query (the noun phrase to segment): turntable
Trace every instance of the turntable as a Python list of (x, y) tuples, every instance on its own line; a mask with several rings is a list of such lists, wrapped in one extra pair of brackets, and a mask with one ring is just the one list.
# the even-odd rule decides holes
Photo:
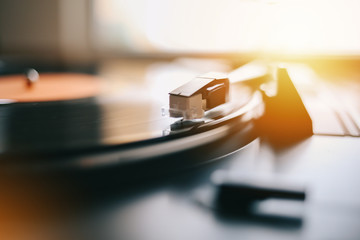
[[(341, 138), (317, 135), (307, 138), (313, 134), (312, 123), (286, 67), (255, 61), (230, 72), (223, 69), (214, 69), (228, 74), (209, 73), (207, 68), (200, 71), (178, 71), (179, 59), (171, 63), (152, 65), (144, 80), (122, 73), (130, 81), (120, 81), (100, 72), (96, 75), (77, 73), (50, 73), (31, 69), (22, 74), (1, 76), (1, 103), (0, 110), (1, 176), (4, 195), (2, 202), (3, 222), (17, 229), (21, 226), (25, 235), (32, 231), (43, 234), (43, 229), (49, 229), (49, 239), (78, 239), (90, 237), (108, 239), (148, 239), (148, 235), (161, 239), (177, 238), (206, 239), (215, 233), (217, 239), (230, 234), (230, 239), (245, 234), (261, 238), (270, 231), (276, 238), (308, 231), (311, 236), (332, 235), (322, 227), (327, 220), (338, 236), (354, 236), (352, 222), (357, 223), (356, 207), (353, 215), (342, 201), (358, 200), (360, 195), (356, 192), (359, 167), (357, 157), (350, 152), (339, 162), (339, 155), (357, 145), (357, 138), (342, 137), (343, 145), (337, 146)], [(310, 180), (310, 192), (295, 188), (291, 184), (292, 177)], [(307, 201), (298, 205), (284, 201), (274, 202), (272, 197)], [(238, 209), (251, 209), (254, 198), (258, 207), (254, 213), (242, 212)], [(206, 195), (209, 186), (220, 189), (217, 195)], [(219, 176), (233, 178), (234, 182), (217, 183)], [(257, 181), (237, 183), (248, 174)], [(210, 197), (218, 196), (216, 205), (208, 205)], [(19, 214), (13, 214), (15, 223), (8, 223), (14, 208)], [(272, 184), (275, 177), (285, 177), (282, 181)], [(259, 177), (270, 178), (258, 185)], [(293, 145), (289, 142), (306, 139)], [(337, 185), (332, 183), (340, 175)], [(278, 144), (286, 147), (277, 149)], [(356, 166), (350, 172), (349, 166)]]
[(354, 1), (343, 2), (307, 1), (182, 1), (123, 1), (119, 0), (67, 1), (25, 1), (3, 0), (0, 4), (0, 217), (0, 239), (36, 240), (83, 239), (128, 240), (275, 239), (360, 239), (360, 139), (360, 77), (359, 17), (354, 12), (360, 5)]
[[(274, 83), (271, 66), (265, 62), (254, 61), (228, 74), (212, 72), (193, 76), (193, 80), (183, 79), (177, 88), (157, 89), (155, 98), (149, 84), (141, 88), (128, 88), (121, 86), (117, 89), (102, 77), (78, 73), (39, 73), (34, 69), (29, 69), (23, 74), (2, 76), (0, 80), (1, 87), (0, 124), (2, 130), (0, 146), (3, 172), (11, 173), (44, 174), (51, 176), (55, 173), (79, 172), (86, 173), (99, 172), (103, 175), (107, 170), (127, 179), (131, 176), (142, 177), (186, 168), (219, 158), (244, 147), (258, 136), (272, 130), (290, 134), (293, 139), (296, 134), (311, 134), (311, 122), (306, 111), (298, 113), (302, 105), (300, 98), (291, 103), (290, 109), (295, 106), (296, 110), (287, 109), (288, 115), (297, 120), (291, 125), (283, 123), (290, 121), (287, 116), (278, 117), (270, 115), (276, 113), (279, 101), (289, 103), (289, 99), (281, 99), (268, 96), (266, 86)], [(291, 81), (284, 69), (275, 74), (286, 80), (278, 81), (278, 90), (282, 91), (280, 86), (287, 84), (286, 89), (291, 89)], [(275, 130), (280, 125), (284, 130)], [(303, 124), (302, 113), (307, 124)], [(305, 132), (303, 126), (310, 128)], [(271, 136), (280, 135), (273, 132)]]
[[(206, 80), (207, 108), (204, 91), (202, 100), (200, 95), (199, 115), (193, 116), (174, 112), (173, 103), (175, 95), (168, 92), (161, 92), (162, 100), (156, 99), (144, 89), (123, 90), (121, 86), (117, 91), (108, 82), (99, 76), (77, 73), (39, 73), (34, 69), (27, 69), (24, 74), (5, 75), (0, 78), (1, 111), (1, 136), (0, 147), (3, 173), (44, 173), (51, 175), (55, 172), (100, 170), (104, 168), (128, 173), (130, 168), (145, 169), (137, 165), (144, 164), (147, 173), (151, 169), (150, 173), (172, 169), (181, 169), (220, 157), (245, 145), (255, 138), (253, 120), (262, 114), (263, 106), (261, 94), (249, 84), (233, 84), (229, 89), (229, 79), (223, 74), (226, 83), (217, 84), (219, 74), (211, 73), (201, 79)], [(234, 144), (224, 144), (235, 137)], [(195, 78), (191, 84), (198, 82), (199, 78)], [(223, 146), (215, 149), (210, 146)], [(211, 80), (211, 74), (217, 75)], [(201, 109), (204, 102), (206, 108)], [(183, 79), (183, 83), (189, 80)]]

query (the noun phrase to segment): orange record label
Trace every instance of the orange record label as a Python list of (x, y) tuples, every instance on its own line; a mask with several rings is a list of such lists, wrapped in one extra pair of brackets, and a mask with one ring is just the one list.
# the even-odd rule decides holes
[(0, 99), (7, 99), (19, 102), (38, 102), (49, 101), (70, 100), (96, 96), (101, 92), (102, 82), (99, 78), (91, 75), (74, 73), (48, 73), (44, 74), (40, 74), (36, 82), (30, 84), (28, 78), (24, 75), (18, 75), (0, 76)]

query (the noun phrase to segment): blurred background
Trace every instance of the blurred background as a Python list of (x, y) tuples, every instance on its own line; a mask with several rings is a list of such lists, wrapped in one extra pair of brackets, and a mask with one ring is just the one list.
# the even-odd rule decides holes
[(256, 56), (279, 56), (287, 58), (334, 57), (357, 58), (360, 54), (360, 29), (358, 25), (360, 16), (357, 12), (360, 7), (360, 2), (356, 0), (202, 0), (195, 1), (189, 0), (176, 1), (154, 0), (37, 0), (0, 0), (0, 55), (52, 60), (73, 63), (84, 63), (103, 58), (127, 56), (140, 56), (217, 55), (225, 54)]

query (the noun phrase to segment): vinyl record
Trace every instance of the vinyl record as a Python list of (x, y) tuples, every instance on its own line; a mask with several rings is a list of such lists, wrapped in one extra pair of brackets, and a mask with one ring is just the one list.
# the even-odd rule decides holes
[[(213, 159), (225, 154), (231, 150), (218, 151), (216, 155), (199, 157), (199, 149), (209, 149), (211, 144), (218, 143), (216, 149), (220, 149), (221, 141), (236, 134), (239, 138), (233, 150), (245, 145), (254, 138), (251, 133), (252, 119), (257, 117), (262, 111), (261, 94), (245, 87), (232, 86), (231, 98), (230, 102), (208, 111), (202, 119), (183, 121), (179, 118), (169, 117), (166, 108), (168, 101), (155, 101), (152, 96), (140, 93), (135, 89), (126, 93), (110, 94), (101, 90), (106, 82), (95, 76), (83, 74), (63, 74), (40, 74), (39, 81), (34, 83), (20, 75), (1, 77), (0, 82), (1, 89), (0, 120), (0, 156), (2, 167), (5, 171), (24, 172), (49, 172), (75, 169), (80, 171), (114, 166), (118, 167), (131, 166), (146, 163), (162, 162), (154, 160), (170, 156), (185, 158), (191, 162), (181, 159), (178, 166), (185, 166)], [(171, 160), (172, 167), (178, 167), (175, 160)], [(167, 92), (163, 92), (162, 95), (167, 98)], [(196, 157), (196, 161), (189, 160)]]

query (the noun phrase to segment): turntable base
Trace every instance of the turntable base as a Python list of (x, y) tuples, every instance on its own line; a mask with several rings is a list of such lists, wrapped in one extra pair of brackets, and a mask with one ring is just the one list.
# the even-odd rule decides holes
[[(359, 138), (351, 137), (312, 136), (305, 140), (282, 148), (275, 148), (265, 141), (251, 134), (251, 124), (246, 124), (236, 131), (221, 131), (232, 129), (233, 125), (228, 123), (200, 134), (205, 143), (192, 148), (187, 146), (199, 141), (190, 134), (190, 140), (183, 136), (173, 140), (186, 141), (171, 146), (178, 149), (185, 146), (181, 151), (171, 153), (172, 148), (163, 148), (163, 155), (159, 158), (155, 143), (163, 144), (160, 140), (152, 141), (147, 150), (155, 148), (153, 152), (156, 157), (141, 161), (135, 161), (125, 167), (116, 163), (99, 166), (100, 161), (130, 151), (149, 156), (150, 151), (137, 151), (145, 145), (135, 144), (130, 148), (117, 145), (117, 131), (108, 128), (108, 134), (113, 134), (112, 143), (105, 148), (106, 156), (98, 148), (56, 153), (62, 158), (54, 158), (54, 152), (43, 152), (30, 158), (14, 155), (9, 159), (1, 155), (2, 167), (0, 186), (2, 193), (0, 200), (0, 239), (38, 239), (77, 239), (118, 239), (133, 240), (154, 239), (158, 240), (177, 239), (309, 239), (358, 239), (360, 235), (360, 195), (359, 186), (360, 179)], [(284, 201), (267, 201), (257, 206), (261, 212), (250, 215), (242, 215), (220, 212), (205, 205), (198, 199), (210, 197), (206, 194), (217, 170), (230, 170), (242, 174), (247, 174), (292, 177), (306, 182), (311, 190), (304, 204), (295, 204)], [(122, 93), (119, 97), (111, 86), (111, 98), (90, 99), (96, 107), (99, 101), (116, 103), (118, 99), (130, 99), (134, 89), (145, 98), (141, 100), (134, 98), (134, 102), (141, 102), (148, 97), (161, 107), (163, 99), (159, 91), (161, 83), (168, 92), (173, 82), (163, 80), (176, 76), (193, 75), (196, 71), (190, 67), (184, 67), (183, 61), (154, 65), (140, 61), (131, 68), (132, 64), (121, 64), (109, 71), (102, 72), (112, 85), (120, 87)], [(79, 123), (76, 128), (87, 139), (100, 139), (97, 134), (105, 132), (96, 127), (97, 118), (86, 127)], [(10, 160), (9, 166), (24, 166), (26, 170), (14, 175), (8, 168), (4, 171), (6, 160)], [(126, 75), (126, 68), (131, 69), (126, 81), (117, 82), (117, 70)], [(32, 145), (38, 135), (30, 135), (20, 146)], [(18, 127), (29, 121), (30, 114), (17, 119)], [(81, 124), (83, 111), (70, 111)], [(9, 123), (0, 118), (0, 131), (5, 132)], [(19, 143), (17, 134), (10, 138), (1, 133), (0, 141), (15, 139)], [(150, 79), (137, 77), (151, 65), (148, 75)], [(81, 106), (88, 106), (89, 98), (74, 101)], [(28, 108), (28, 103), (22, 103), (20, 109), (32, 112), (38, 108)], [(89, 106), (87, 114), (94, 116), (99, 113)], [(60, 118), (62, 131), (70, 124)], [(158, 107), (149, 112), (140, 112), (140, 114), (157, 113)], [(110, 118), (116, 123), (118, 119), (115, 113)], [(79, 161), (72, 161), (74, 156), (81, 156)], [(139, 120), (139, 112), (135, 111), (134, 117)], [(67, 109), (67, 101), (60, 105)], [(1, 105), (1, 109), (9, 109), (7, 105)], [(50, 147), (45, 141), (40, 146)], [(5, 110), (0, 116), (9, 116)], [(70, 162), (62, 161), (70, 156)], [(145, 83), (146, 88), (137, 88)], [(28, 175), (31, 169), (35, 174)], [(65, 171), (52, 171), (60, 168)], [(210, 69), (201, 69), (204, 73)], [(9, 145), (2, 145), (2, 150)], [(109, 66), (103, 66), (107, 71)]]

